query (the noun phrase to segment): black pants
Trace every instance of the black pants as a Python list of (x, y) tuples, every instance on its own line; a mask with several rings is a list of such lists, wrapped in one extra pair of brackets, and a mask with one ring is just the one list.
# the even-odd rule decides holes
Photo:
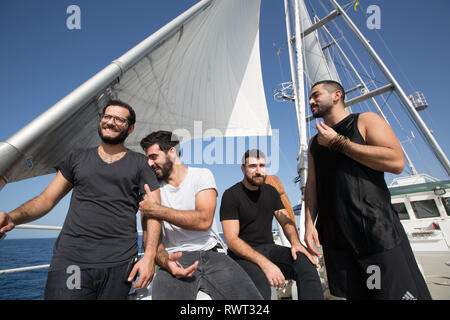
[(79, 273), (76, 269), (66, 270), (49, 271), (44, 295), (44, 300), (122, 300), (126, 299), (131, 287), (131, 282), (125, 282), (125, 275), (128, 263), (117, 266), (107, 268), (81, 269)]
[(405, 235), (403, 241), (398, 245), (392, 249), (377, 253), (356, 255), (350, 251), (330, 249), (325, 246), (323, 247), (329, 285), (331, 294), (351, 300), (431, 300), (431, 296), (425, 281), (418, 267), (409, 242)]
[[(290, 248), (273, 244), (264, 244), (253, 248), (278, 266), (286, 279), (296, 280), (298, 295), (299, 300), (323, 300), (323, 292), (319, 276), (315, 267), (304, 254), (298, 253), (296, 261), (292, 257)], [(244, 269), (253, 281), (261, 294), (265, 300), (270, 300), (271, 296), (271, 290), (270, 285), (263, 271), (255, 264), (247, 260), (240, 258), (229, 250), (229, 255), (238, 262), (240, 266)]]

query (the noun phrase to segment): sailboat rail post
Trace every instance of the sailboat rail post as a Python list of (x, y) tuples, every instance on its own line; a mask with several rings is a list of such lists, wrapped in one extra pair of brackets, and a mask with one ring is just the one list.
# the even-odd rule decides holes
[(201, 11), (211, 4), (212, 0), (204, 0), (199, 2), (144, 40), (119, 58), (113, 61), (106, 67), (58, 102), (11, 137), (4, 142), (0, 142), (0, 191), (8, 181), (8, 178), (12, 173), (14, 169), (26, 153), (39, 137), (61, 124), (71, 116), (81, 107), (97, 95), (109, 85), (118, 79), (123, 73), (134, 65), (154, 48), (180, 28), (184, 24)]
[(332, 4), (342, 17), (350, 28), (355, 34), (369, 53), (389, 81), (393, 84), (394, 88), (402, 103), (424, 137), (427, 141), (438, 160), (448, 175), (450, 176), (450, 163), (447, 157), (436, 140), (433, 136), (423, 120), (415, 109), (411, 101), (406, 94), (390, 71), (373, 48), (368, 41), (347, 14), (337, 2), (336, 0), (330, 0)]

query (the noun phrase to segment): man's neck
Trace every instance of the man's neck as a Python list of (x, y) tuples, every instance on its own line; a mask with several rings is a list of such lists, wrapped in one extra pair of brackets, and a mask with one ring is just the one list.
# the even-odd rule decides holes
[(242, 181), (242, 183), (244, 186), (246, 188), (251, 191), (257, 191), (259, 188), (259, 186), (255, 186), (251, 184), (244, 178)]
[(176, 161), (173, 165), (171, 175), (167, 178), (166, 182), (171, 185), (175, 187), (179, 187), (186, 177), (188, 172), (188, 168), (184, 166), (181, 162), (182, 161)]
[(123, 144), (118, 145), (114, 145), (103, 143), (97, 148), (97, 152), (100, 157), (103, 161), (107, 163), (111, 163), (115, 162), (119, 160), (125, 156), (127, 151)]
[(338, 108), (334, 107), (332, 112), (324, 116), (323, 119), (326, 125), (331, 127), (338, 123), (347, 117), (350, 113), (344, 110), (346, 109), (342, 108)]
[(109, 155), (114, 155), (119, 153), (126, 152), (127, 150), (123, 143), (117, 144), (109, 144), (102, 142), (100, 146), (99, 147), (100, 152), (102, 152)]

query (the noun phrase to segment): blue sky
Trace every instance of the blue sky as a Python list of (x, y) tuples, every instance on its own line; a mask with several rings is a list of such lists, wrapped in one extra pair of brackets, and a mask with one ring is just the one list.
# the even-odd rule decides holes
[[(113, 0), (42, 0), (36, 1), (14, 0), (2, 0), (0, 6), (0, 38), (2, 45), (0, 52), (0, 87), (2, 122), (0, 129), (0, 141), (5, 140), (111, 62), (197, 2), (192, 0), (177, 0), (155, 1), (133, 0), (125, 1)], [(444, 151), (448, 154), (448, 123), (450, 116), (448, 94), (450, 90), (450, 63), (448, 58), (449, 46), (446, 34), (450, 23), (445, 15), (450, 9), (449, 0), (433, 0), (426, 3), (419, 0), (361, 0), (356, 13), (352, 8), (348, 12), (378, 52), (408, 94), (415, 90), (424, 92), (430, 105), (429, 109), (422, 114)], [(272, 91), (280, 82), (289, 81), (288, 57), (285, 45), (284, 5), (282, 0), (263, 0), (261, 10), (260, 40), (263, 77), (272, 128), (279, 130), (279, 170), (277, 174), (281, 179), (292, 203), (297, 204), (300, 198), (299, 186), (292, 183), (296, 173), (296, 161), (299, 145), (293, 103), (276, 103), (272, 97)], [(0, 193), (0, 210), (7, 212), (39, 194), (51, 180), (54, 174), (6, 185)], [(238, 165), (213, 165), (208, 167), (214, 172), (219, 191), (218, 208), (223, 191), (243, 178)], [(417, 137), (417, 150), (406, 146), (410, 156), (420, 158), (416, 164), (419, 170), (443, 179), (449, 178), (428, 153)], [(46, 216), (33, 224), (52, 225), (63, 225), (70, 198), (66, 197)], [(369, 30), (366, 25), (367, 15), (365, 9), (373, 3), (381, 8), (381, 30)], [(77, 4), (81, 10), (81, 30), (68, 30), (66, 26), (67, 6)], [(57, 232), (14, 230), (7, 238), (56, 237)], [(282, 49), (279, 56), (275, 55), (274, 43)], [(318, 10), (319, 18), (324, 16), (323, 10)], [(390, 52), (384, 46), (385, 42)]]

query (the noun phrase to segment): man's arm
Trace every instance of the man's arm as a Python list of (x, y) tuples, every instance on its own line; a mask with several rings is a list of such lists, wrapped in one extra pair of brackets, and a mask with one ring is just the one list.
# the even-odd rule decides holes
[[(376, 114), (371, 112), (367, 112), (359, 115), (358, 128), (367, 145), (363, 145), (349, 141), (343, 151), (345, 155), (362, 164), (377, 171), (388, 172), (399, 174), (403, 171), (405, 165), (403, 152), (400, 144), (395, 134), (392, 129), (386, 121)], [(321, 122), (316, 124), (319, 134), (319, 143), (323, 146), (328, 147), (330, 142), (337, 134), (333, 129)]]
[[(143, 232), (143, 238), (144, 256), (136, 264), (130, 274), (128, 281), (132, 281), (136, 274), (139, 273), (139, 280), (135, 283), (134, 288), (146, 288), (152, 280), (155, 272), (155, 259), (161, 232), (161, 223), (160, 221), (142, 216), (141, 220)], [(152, 192), (156, 201), (160, 202), (160, 190), (158, 189)], [(147, 186), (146, 192), (149, 194), (150, 190)]]
[(285, 235), (291, 244), (295, 244), (300, 242), (299, 240), (297, 231), (294, 223), (289, 216), (289, 214), (286, 209), (282, 209), (275, 211), (274, 215), (282, 228)]
[(314, 224), (318, 213), (317, 197), (316, 188), (315, 166), (314, 159), (311, 153), (311, 144), (313, 140), (311, 139), (309, 144), (308, 159), (308, 166), (307, 179), (305, 189), (305, 242), (307, 246), (308, 251), (312, 254), (318, 256), (320, 253), (314, 248), (314, 244), (318, 247), (320, 247), (320, 244), (317, 231)]
[(177, 210), (163, 206), (157, 203), (153, 197), (146, 197), (140, 204), (140, 210), (146, 216), (160, 220), (166, 221), (183, 229), (190, 230), (207, 231), (210, 227), (213, 221), (216, 204), (216, 198), (217, 194), (215, 189), (206, 189), (197, 193), (195, 200), (195, 210)]
[(19, 207), (8, 214), (4, 212), (0, 212), (0, 232), (7, 232), (13, 229), (17, 225), (27, 223), (38, 219), (45, 215), (72, 189), (73, 185), (58, 171), (54, 179), (40, 195)]
[(229, 248), (236, 254), (245, 259), (254, 263), (259, 266), (266, 276), (271, 286), (280, 286), (284, 285), (285, 281), (284, 275), (279, 268), (263, 255), (258, 252), (238, 236), (240, 228), (239, 224), (239, 220), (222, 220), (223, 231), (226, 242)]
[(285, 235), (291, 244), (291, 253), (294, 260), (298, 259), (297, 258), (297, 251), (305, 255), (314, 265), (318, 266), (317, 261), (310, 254), (306, 248), (301, 244), (296, 227), (294, 223), (289, 216), (289, 213), (284, 209), (278, 210), (273, 213), (281, 226)]

